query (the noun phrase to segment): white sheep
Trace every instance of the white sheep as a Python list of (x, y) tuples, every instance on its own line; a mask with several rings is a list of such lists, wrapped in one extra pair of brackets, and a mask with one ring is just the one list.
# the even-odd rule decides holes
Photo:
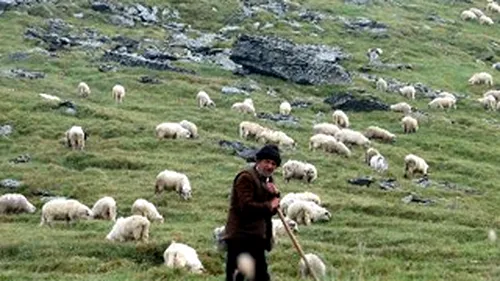
[(93, 218), (94, 219), (100, 219), (116, 221), (117, 211), (117, 206), (116, 202), (113, 198), (109, 196), (105, 196), (96, 201), (92, 208)]
[(124, 242), (129, 241), (137, 241), (148, 242), (149, 236), (150, 222), (146, 217), (138, 215), (132, 215), (126, 218), (122, 217), (117, 219), (110, 232), (107, 234), (106, 239), (112, 241)]
[(309, 163), (295, 160), (289, 160), (282, 166), (284, 180), (288, 183), (292, 179), (297, 179), (302, 180), (308, 183), (310, 183), (317, 179), (317, 170), (315, 166)]
[(500, 90), (490, 90), (486, 92), (482, 95), (484, 96), (482, 97), (493, 96), (496, 101), (500, 101)]
[(392, 105), (390, 105), (390, 109), (395, 112), (401, 112), (405, 114), (409, 114), (411, 113), (413, 108), (407, 103), (405, 102), (400, 102)]
[(376, 83), (376, 89), (382, 91), (382, 92), (386, 92), (387, 91), (388, 85), (386, 81), (382, 78), (378, 78), (378, 79)]
[(116, 84), (112, 89), (112, 96), (115, 100), (117, 102), (122, 103), (124, 97), (126, 92), (125, 93), (125, 89), (122, 85)]
[(483, 15), (479, 17), (479, 23), (482, 24), (493, 25), (494, 23), (494, 21), (489, 17), (485, 15)]
[(408, 86), (401, 87), (399, 90), (400, 93), (404, 96), (410, 99), (414, 100), (415, 98), (416, 91), (414, 87), (410, 85), (406, 85)]
[(457, 99), (456, 96), (448, 92), (444, 91), (442, 92), (441, 92), (436, 96), (439, 97), (445, 97), (450, 98), (455, 100)]
[(428, 170), (429, 166), (424, 159), (420, 157), (413, 154), (409, 154), (404, 157), (405, 166), (405, 172), (404, 176), (405, 178), (412, 177), (416, 172), (422, 173), (424, 177), (428, 177)]
[(468, 83), (472, 85), (477, 84), (486, 84), (490, 86), (493, 86), (493, 80), (492, 75), (486, 72), (480, 72), (472, 75), (471, 77), (468, 81)]
[(182, 120), (182, 121), (178, 123), (184, 128), (190, 132), (190, 137), (193, 138), (197, 138), (199, 137), (198, 133), (198, 129), (196, 125), (193, 123), (187, 120)]
[(448, 108), (448, 109), (452, 108), (456, 109), (456, 99), (454, 99), (447, 97), (437, 97), (432, 100), (432, 101), (428, 103), (428, 108), (439, 108), (443, 109)]
[(231, 109), (236, 111), (240, 113), (244, 113), (251, 114), (254, 116), (256, 116), (255, 108), (253, 103), (252, 99), (248, 98), (242, 102), (238, 102), (233, 104), (231, 108)]
[(342, 129), (341, 131), (337, 133), (334, 137), (339, 141), (345, 144), (350, 144), (368, 147), (371, 145), (371, 141), (361, 133), (360, 132), (349, 129)]
[(155, 194), (161, 193), (164, 189), (169, 190), (173, 190), (177, 192), (184, 200), (189, 200), (192, 196), (192, 190), (189, 179), (185, 174), (174, 171), (168, 170), (164, 170), (158, 174), (156, 178), (155, 189)]
[(23, 212), (29, 213), (33, 213), (36, 211), (36, 207), (28, 201), (28, 200), (24, 195), (16, 193), (6, 193), (0, 197), (0, 214), (11, 214), (25, 213)]
[(88, 137), (88, 133), (80, 126), (72, 126), (70, 129), (65, 132), (66, 141), (68, 146), (75, 150), (76, 149), (83, 150), (85, 146), (85, 141), (86, 141)]
[(488, 1), (488, 3), (486, 9), (486, 10), (495, 12), (500, 13), (500, 5), (497, 3), (493, 1)]
[(480, 98), (477, 99), (477, 100), (485, 109), (492, 110), (492, 111), (496, 109), (496, 100), (494, 96), (492, 95), (487, 95), (487, 96)]
[(60, 98), (56, 96), (50, 95), (43, 93), (39, 93), (39, 96), (44, 99), (48, 101), (53, 101), (60, 102), (61, 100)]
[(324, 134), (333, 136), (338, 132), (341, 130), (337, 125), (324, 122), (326, 123), (320, 123), (313, 126), (313, 134)]
[[(283, 236), (287, 233), (284, 225), (281, 219), (272, 219), (272, 223), (273, 229), (272, 234), (275, 242), (279, 241), (278, 240), (278, 237)], [(285, 217), (285, 221), (289, 228), (292, 232), (298, 232), (299, 230), (297, 222), (289, 218)]]
[(227, 246), (226, 242), (223, 238), (225, 235), (225, 226), (219, 226), (221, 227), (216, 227), (213, 231), (213, 238), (215, 242), (217, 250), (223, 252), (227, 250)]
[(385, 129), (381, 128), (377, 126), (369, 126), (364, 133), (364, 137), (365, 136), (369, 139), (379, 139), (388, 142), (395, 142), (396, 140), (396, 135), (392, 133)]
[(196, 97), (196, 100), (198, 104), (199, 108), (208, 107), (212, 106), (216, 108), (216, 104), (214, 102), (205, 91), (199, 91)]
[(317, 133), (310, 138), (309, 143), (309, 150), (314, 150), (320, 148), (324, 150), (326, 149), (326, 145), (328, 141), (336, 141), (336, 140), (334, 136), (321, 133)]
[(333, 123), (343, 128), (348, 128), (350, 125), (348, 116), (341, 110), (335, 110), (332, 114)]
[[(322, 279), (326, 277), (326, 267), (324, 263), (317, 255), (310, 253), (309, 253), (304, 255), (304, 256), (307, 261), (307, 262), (311, 267), (311, 269), (316, 277)], [(312, 275), (307, 266), (303, 258), (302, 257), (299, 263), (299, 273), (300, 271), (301, 278), (305, 279), (309, 276), (313, 276)]]
[(329, 211), (313, 202), (309, 201), (298, 200), (291, 203), (288, 207), (286, 216), (300, 224), (310, 225), (312, 221), (313, 222), (324, 221), (329, 221), (331, 218), (331, 214)]
[(176, 242), (177, 241), (172, 240), (170, 245), (165, 251), (163, 255), (164, 259), (164, 263), (167, 267), (172, 268), (187, 268), (190, 272), (200, 274), (206, 271), (201, 262), (195, 249), (185, 244)]
[(44, 204), (42, 208), (41, 221), (40, 226), (46, 225), (53, 226), (53, 221), (64, 220), (69, 224), (74, 223), (82, 219), (90, 220), (93, 216), (91, 209), (85, 205), (74, 199), (53, 199)]
[(388, 170), (388, 163), (386, 159), (383, 155), (379, 154), (376, 155), (372, 157), (371, 157), (369, 165), (372, 169), (380, 173), (382, 173)]
[(329, 140), (325, 143), (324, 147), (325, 151), (331, 153), (338, 153), (336, 154), (342, 155), (348, 158), (352, 157), (351, 156), (351, 151), (343, 142), (335, 140)]
[(419, 129), (418, 120), (410, 116), (406, 116), (402, 118), (401, 122), (403, 129), (403, 131), (405, 134), (414, 133)]
[(255, 138), (261, 132), (266, 129), (266, 128), (257, 123), (246, 121), (242, 121), (239, 125), (239, 133), (240, 137), (244, 139)]
[(365, 153), (365, 158), (364, 162), (369, 165), (370, 165), (370, 160), (373, 156), (378, 155), (381, 153), (375, 148), (371, 147), (367, 149)]
[(465, 21), (468, 20), (476, 20), (478, 18), (476, 14), (473, 12), (469, 10), (464, 10), (461, 14), (461, 19)]
[(256, 139), (259, 143), (268, 144), (273, 144), (286, 147), (289, 148), (294, 148), (296, 147), (296, 143), (294, 139), (293, 139), (285, 133), (281, 131), (277, 130), (266, 129), (261, 131), (261, 132), (257, 134)]
[(144, 199), (140, 198), (136, 200), (135, 200), (131, 208), (131, 213), (134, 215), (140, 215), (145, 217), (151, 222), (157, 221), (163, 224), (164, 220), (164, 219), (162, 215), (158, 212), (154, 204)]
[(88, 97), (91, 93), (91, 91), (88, 85), (84, 82), (80, 82), (77, 87), (77, 93), (82, 97)]
[(155, 130), (156, 132), (156, 137), (159, 139), (167, 138), (168, 139), (175, 139), (182, 138), (186, 139), (191, 138), (191, 132), (182, 126), (181, 124), (173, 122), (165, 122), (156, 126)]
[(310, 201), (316, 203), (317, 205), (321, 205), (321, 200), (319, 196), (311, 192), (305, 191), (307, 192), (293, 193), (289, 193), (284, 196), (280, 201), (280, 207), (284, 215), (285, 214), (286, 215), (289, 205), (294, 202), (299, 200), (306, 201)]
[(290, 103), (286, 101), (285, 101), (281, 103), (279, 108), (280, 114), (285, 115), (290, 115), (292, 108)]
[(477, 17), (483, 16), (484, 14), (480, 9), (476, 8), (469, 8), (469, 11), (473, 12)]

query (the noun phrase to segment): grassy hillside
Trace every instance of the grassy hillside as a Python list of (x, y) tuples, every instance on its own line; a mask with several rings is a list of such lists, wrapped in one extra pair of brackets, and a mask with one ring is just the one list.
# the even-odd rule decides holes
[[(403, 135), (399, 121), (402, 115), (392, 112), (348, 112), (353, 129), (362, 130), (371, 125), (378, 125), (398, 134), (395, 144), (374, 144), (389, 160), (390, 174), (402, 185), (398, 191), (382, 191), (376, 185), (368, 188), (347, 184), (348, 179), (365, 175), (377, 176), (363, 162), (364, 150), (356, 147), (350, 159), (308, 151), (307, 146), (316, 112), (327, 109), (322, 121), (330, 121), (331, 110), (321, 101), (332, 93), (361, 87), (389, 104), (406, 100), (397, 94), (378, 92), (373, 85), (356, 76), (352, 86), (302, 86), (259, 75), (237, 76), (214, 65), (179, 62), (174, 64), (197, 71), (195, 75), (120, 66), (117, 72), (97, 71), (103, 49), (92, 51), (80, 48), (57, 52), (57, 58), (35, 52), (23, 59), (12, 59), (11, 54), (30, 50), (37, 46), (36, 41), (23, 38), (26, 27), (44, 25), (47, 18), (60, 18), (78, 29), (90, 27), (107, 36), (121, 35), (140, 40), (146, 38), (164, 40), (171, 34), (159, 26), (126, 28), (110, 24), (105, 14), (91, 10), (87, 1), (62, 1), (63, 3), (12, 9), (1, 15), (0, 62), (2, 72), (17, 67), (46, 73), (46, 78), (33, 80), (0, 77), (0, 124), (11, 124), (14, 129), (11, 136), (0, 138), (0, 179), (9, 178), (20, 180), (25, 184), (16, 191), (26, 195), (38, 208), (37, 213), (0, 217), (0, 280), (222, 280), (224, 272), (224, 256), (214, 249), (212, 229), (225, 223), (228, 202), (227, 197), (234, 175), (245, 165), (244, 161), (219, 147), (219, 139), (238, 140), (237, 127), (240, 121), (255, 119), (229, 110), (232, 103), (243, 100), (243, 95), (222, 95), (221, 87), (255, 80), (262, 89), (251, 94), (257, 111), (276, 112), (282, 100), (313, 100), (314, 106), (291, 111), (301, 120), (299, 128), (283, 128), (270, 121), (256, 120), (261, 124), (284, 131), (299, 142), (297, 151), (283, 150), (283, 158), (307, 161), (316, 165), (319, 175), (318, 180), (308, 186), (296, 181), (284, 184), (280, 168), (276, 176), (278, 186), (283, 193), (308, 190), (319, 194), (333, 215), (332, 221), (301, 228), (298, 237), (305, 251), (317, 253), (325, 260), (332, 280), (382, 280), (389, 281), (420, 280), (500, 280), (499, 244), (488, 241), (487, 230), (500, 228), (498, 173), (500, 154), (497, 112), (486, 112), (476, 101), (489, 87), (469, 86), (466, 81), (474, 72), (489, 71), (497, 81), (500, 76), (490, 65), (500, 59), (499, 14), (488, 13), (496, 24), (484, 27), (476, 22), (462, 22), (459, 16), (462, 10), (475, 6), (485, 11), (486, 1), (474, 1), (472, 5), (459, 1), (381, 1), (369, 6), (345, 5), (343, 1), (300, 0), (301, 6), (335, 16), (364, 16), (387, 24), (389, 37), (377, 39), (367, 32), (347, 32), (340, 22), (327, 19), (319, 23), (325, 32), (316, 38), (312, 24), (304, 22), (299, 35), (288, 25), (276, 21), (270, 13), (264, 12), (238, 23), (244, 32), (280, 35), (300, 43), (319, 43), (342, 47), (353, 57), (342, 65), (353, 72), (367, 62), (366, 49), (377, 46), (385, 50), (382, 59), (394, 63), (412, 63), (414, 70), (378, 70), (374, 74), (409, 82), (422, 82), (434, 88), (468, 95), (452, 111), (427, 110), (428, 99), (421, 96), (409, 103), (429, 113), (429, 121), (423, 122), (417, 134)], [(38, 227), (43, 200), (32, 192), (44, 190), (59, 196), (71, 196), (90, 206), (102, 196), (113, 196), (118, 203), (119, 215), (128, 216), (133, 202), (141, 197), (153, 202), (165, 218), (165, 224), (152, 223), (149, 244), (111, 243), (104, 239), (113, 224), (107, 221), (85, 221), (72, 226)], [(238, 6), (237, 0), (169, 1), (144, 0), (144, 2), (178, 9), (182, 21), (204, 32), (215, 32), (224, 26)], [(203, 277), (164, 268), (162, 254), (173, 238), (196, 248), (208, 272)], [(298, 280), (297, 265), (300, 259), (288, 238), (284, 237), (268, 257), (273, 280)], [(155, 176), (165, 168), (187, 173), (193, 187), (193, 200), (185, 202), (173, 193), (153, 194)], [(424, 188), (403, 177), (403, 158), (408, 152), (422, 156), (430, 165), (431, 181), (457, 183), (458, 188), (450, 189), (437, 185)], [(153, 133), (157, 123), (187, 119), (198, 124), (200, 139), (158, 141)], [(59, 142), (73, 124), (83, 126), (91, 133), (84, 152), (73, 152)], [(74, 101), (78, 106), (76, 116), (63, 114), (37, 96), (41, 92)], [(216, 110), (199, 110), (194, 95), (203, 88), (217, 104)], [(436, 201), (434, 205), (404, 204), (400, 199), (411, 192)], [(128, 90), (123, 104), (116, 105), (111, 96), (111, 89), (118, 82)], [(85, 80), (93, 91), (87, 100), (76, 95), (76, 85)], [(28, 152), (33, 159), (30, 163), (12, 164), (7, 160)], [(276, 23), (274, 28), (256, 32), (252, 26), (255, 21)], [(157, 76), (163, 84), (142, 84), (137, 79), (143, 75)], [(454, 21), (442, 24), (427, 20), (430, 14)], [(278, 98), (266, 95), (269, 85), (279, 90)], [(479, 62), (486, 55), (493, 56), (493, 61)], [(72, 16), (77, 12), (84, 12), (83, 20)], [(2, 194), (11, 190), (0, 188)]]

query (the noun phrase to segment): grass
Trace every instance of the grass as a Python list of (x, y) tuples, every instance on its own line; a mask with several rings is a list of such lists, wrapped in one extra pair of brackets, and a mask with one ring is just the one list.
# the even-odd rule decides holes
[[(349, 6), (340, 1), (301, 0), (301, 6), (341, 16), (365, 16), (388, 24), (390, 37), (376, 40), (368, 33), (348, 33), (337, 20), (324, 20), (320, 24), (325, 31), (319, 38), (309, 34), (315, 29), (307, 22), (301, 35), (293, 34), (293, 27), (280, 23), (275, 28), (259, 32), (276, 34), (304, 43), (320, 43), (340, 46), (354, 56), (344, 64), (348, 70), (356, 70), (366, 62), (365, 50), (374, 46), (384, 49), (383, 59), (393, 63), (404, 62), (416, 66), (412, 71), (378, 70), (375, 74), (410, 82), (422, 82), (434, 88), (467, 94), (469, 98), (461, 100), (456, 111), (429, 110), (430, 121), (422, 123), (418, 134), (403, 136), (399, 121), (401, 116), (392, 112), (348, 113), (353, 128), (359, 130), (376, 124), (398, 134), (396, 144), (374, 143), (389, 160), (390, 172), (401, 185), (401, 190), (388, 192), (349, 185), (346, 179), (374, 173), (362, 162), (364, 150), (355, 147), (351, 160), (306, 150), (317, 109), (329, 109), (321, 102), (324, 97), (347, 88), (335, 86), (301, 86), (277, 79), (255, 75), (242, 78), (207, 64), (182, 64), (197, 71), (198, 76), (122, 67), (116, 72), (97, 72), (101, 51), (90, 52), (79, 48), (60, 52), (57, 59), (35, 54), (22, 61), (9, 60), (9, 54), (34, 48), (37, 42), (23, 38), (25, 27), (43, 25), (47, 16), (59, 17), (78, 28), (91, 27), (108, 36), (122, 35), (137, 39), (148, 38), (163, 40), (171, 34), (158, 27), (121, 28), (107, 23), (106, 16), (90, 10), (86, 0), (7, 11), (1, 16), (0, 63), (3, 69), (18, 67), (47, 73), (46, 79), (32, 80), (0, 78), (0, 124), (8, 123), (14, 126), (13, 134), (0, 140), (0, 178), (14, 178), (24, 182), (20, 190), (39, 208), (35, 215), (0, 216), (0, 280), (222, 280), (224, 272), (224, 256), (213, 248), (212, 229), (225, 223), (228, 204), (227, 196), (234, 176), (246, 163), (217, 146), (220, 139), (237, 140), (238, 122), (253, 119), (230, 111), (229, 106), (244, 97), (222, 95), (219, 88), (253, 79), (264, 89), (251, 94), (258, 111), (276, 112), (282, 99), (313, 99), (313, 107), (292, 111), (302, 122), (296, 129), (278, 127), (275, 123), (258, 120), (263, 125), (281, 129), (298, 141), (298, 150), (283, 152), (283, 158), (309, 161), (318, 167), (319, 179), (308, 187), (296, 181), (285, 184), (278, 169), (276, 177), (279, 188), (285, 193), (307, 190), (317, 193), (334, 216), (332, 221), (301, 228), (298, 238), (305, 251), (319, 254), (328, 266), (330, 280), (457, 280), (498, 280), (500, 276), (498, 244), (487, 241), (487, 230), (500, 228), (498, 210), (500, 149), (496, 146), (500, 130), (484, 120), (497, 120), (497, 113), (484, 111), (475, 100), (488, 89), (484, 86), (469, 86), (466, 81), (474, 72), (489, 71), (497, 81), (500, 76), (491, 69), (491, 62), (479, 63), (475, 60), (489, 54), (499, 61), (500, 51), (497, 45), (500, 32), (496, 26), (482, 26), (475, 22), (462, 22), (459, 17), (461, 11), (473, 6), (484, 10), (486, 3), (477, 0), (472, 4), (417, 0), (379, 3), (372, 6)], [(90, 206), (102, 196), (109, 195), (117, 199), (119, 216), (128, 216), (134, 199), (144, 198), (153, 202), (165, 218), (165, 224), (152, 224), (149, 244), (111, 243), (104, 240), (113, 223), (105, 221), (85, 221), (70, 227), (59, 225), (51, 229), (38, 226), (42, 200), (30, 193), (36, 190), (47, 190), (57, 195), (73, 197)], [(235, 11), (237, 0), (185, 2), (148, 0), (144, 2), (179, 9), (181, 20), (201, 30), (216, 32)], [(182, 270), (168, 270), (162, 264), (162, 254), (172, 239), (187, 243), (197, 249), (208, 272), (205, 276), (194, 276)], [(403, 178), (403, 157), (413, 152), (429, 161), (432, 180), (456, 182), (461, 188), (452, 190), (437, 186), (422, 188)], [(300, 259), (286, 236), (268, 256), (273, 280), (298, 280), (297, 265)], [(194, 190), (193, 201), (185, 202), (172, 192), (154, 197), (154, 177), (165, 168), (187, 173)], [(187, 141), (175, 140), (158, 142), (154, 136), (154, 127), (161, 122), (187, 119), (198, 125), (201, 138)], [(58, 142), (71, 125), (81, 125), (91, 133), (84, 152), (72, 152)], [(74, 100), (78, 106), (77, 116), (68, 116), (54, 110), (36, 95), (43, 92)], [(390, 104), (404, 99), (400, 96), (376, 91), (372, 85), (356, 77), (351, 87), (361, 87)], [(436, 200), (436, 204), (428, 206), (403, 204), (400, 199), (411, 191)], [(201, 110), (196, 107), (195, 94), (203, 88), (217, 103), (216, 110)], [(116, 105), (111, 98), (111, 87), (120, 82), (128, 89), (124, 104)], [(248, 32), (253, 32), (253, 21), (274, 21), (269, 13), (263, 12), (238, 24)], [(76, 85), (85, 80), (93, 92), (87, 100), (76, 96)], [(164, 84), (148, 85), (137, 82), (140, 75), (152, 75), (160, 78)], [(7, 160), (28, 152), (33, 160), (25, 164), (10, 164)], [(456, 23), (440, 24), (425, 20), (431, 12)], [(281, 90), (276, 99), (265, 94), (266, 85)], [(426, 110), (427, 99), (420, 97), (411, 104)], [(480, 191), (479, 195), (464, 193), (466, 187)], [(73, 18), (72, 13), (84, 11), (84, 19)], [(500, 16), (488, 13), (497, 23)], [(330, 121), (328, 111), (322, 121)]]

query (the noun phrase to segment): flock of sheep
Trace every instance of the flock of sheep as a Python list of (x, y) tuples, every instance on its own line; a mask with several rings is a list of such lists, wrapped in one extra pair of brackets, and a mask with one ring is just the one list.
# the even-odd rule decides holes
[[(69, 224), (74, 223), (81, 219), (100, 219), (113, 221), (114, 225), (106, 236), (108, 240), (122, 242), (133, 240), (148, 242), (151, 222), (164, 223), (164, 218), (150, 201), (140, 198), (133, 203), (130, 216), (117, 218), (116, 201), (111, 197), (107, 196), (100, 199), (90, 208), (74, 199), (56, 198), (45, 203), (41, 209), (41, 219), (40, 226), (47, 225), (52, 226), (55, 221), (65, 221)], [(352, 156), (351, 150), (360, 147), (365, 150), (364, 163), (379, 173), (389, 170), (388, 163), (384, 156), (373, 146), (373, 139), (392, 144), (396, 139), (396, 134), (377, 126), (370, 126), (363, 131), (352, 130), (348, 115), (341, 110), (336, 110), (332, 113), (331, 122), (316, 123), (312, 128), (312, 135), (309, 140), (309, 150), (337, 154), (347, 158)], [(316, 222), (331, 220), (332, 214), (322, 206), (320, 197), (312, 192), (287, 193), (280, 202), (280, 208), (286, 216), (286, 222), (292, 230), (298, 231), (298, 225), (309, 225)], [(297, 142), (284, 132), (272, 129), (251, 121), (242, 121), (239, 125), (239, 137), (246, 140), (254, 140), (261, 144), (276, 144), (285, 149), (295, 149)], [(185, 268), (194, 273), (206, 272), (195, 250), (186, 244), (173, 241), (164, 252), (164, 262), (167, 267), (176, 267)], [(189, 200), (192, 196), (191, 184), (187, 175), (173, 170), (164, 170), (157, 175), (155, 185), (155, 194), (167, 190), (175, 191), (183, 200)], [(155, 131), (157, 139), (187, 139), (199, 137), (197, 125), (187, 120), (176, 122), (167, 122), (156, 125)], [(317, 169), (312, 163), (290, 159), (282, 167), (283, 180), (287, 183), (293, 179), (303, 181), (309, 184), (315, 181), (319, 175)], [(10, 193), (0, 196), (0, 213), (36, 213), (36, 208), (21, 194)], [(418, 133), (419, 125), (418, 118), (413, 117), (412, 112), (416, 109), (404, 101), (389, 106), (391, 111), (404, 114), (401, 120), (402, 132), (406, 134)], [(424, 159), (409, 152), (404, 158), (404, 177), (411, 177), (418, 173), (428, 177), (429, 166)], [(84, 150), (88, 135), (81, 126), (72, 126), (65, 134), (65, 144), (75, 150)], [(444, 91), (427, 104), (429, 108), (456, 109), (457, 98), (452, 94)], [(489, 90), (477, 101), (490, 110), (500, 110), (500, 90)], [(231, 110), (256, 117), (255, 105), (250, 97), (233, 104)], [(317, 276), (326, 276), (326, 265), (317, 255), (309, 253), (306, 256)], [(479, 18), (480, 24), (494, 22), (478, 9), (472, 8), (460, 14), (463, 20)], [(481, 72), (473, 75), (468, 81), (470, 85), (483, 84), (493, 87), (493, 78), (489, 73)], [(205, 91), (199, 91), (195, 98), (199, 108), (216, 107), (215, 103)], [(273, 219), (273, 240), (275, 244), (279, 236), (287, 234), (280, 219)], [(224, 251), (225, 245), (221, 238), (224, 233), (224, 226), (214, 228), (214, 240), (219, 250)], [(122, 103), (125, 96), (125, 88), (121, 85), (115, 85), (112, 89), (112, 97), (118, 103)], [(401, 96), (409, 100), (415, 100), (416, 90), (413, 86), (407, 85), (399, 89)], [(82, 81), (77, 87), (78, 94), (82, 97), (88, 97), (91, 93), (90, 87)], [(291, 104), (284, 100), (278, 108), (281, 115), (290, 115), (292, 110)], [(251, 270), (246, 269), (252, 260), (242, 258), (238, 269), (250, 276)], [(375, 85), (376, 89), (385, 92), (388, 86), (384, 78), (379, 78)], [(491, 0), (486, 9), (500, 13), (500, 6)], [(309, 273), (302, 259), (299, 266), (302, 277), (306, 277)], [(39, 95), (46, 100), (61, 100), (57, 97), (45, 94)]]

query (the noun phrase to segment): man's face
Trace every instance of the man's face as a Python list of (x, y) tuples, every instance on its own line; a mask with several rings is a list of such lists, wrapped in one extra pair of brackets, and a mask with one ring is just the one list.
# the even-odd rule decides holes
[(264, 176), (268, 177), (272, 175), (277, 167), (277, 165), (275, 161), (267, 159), (263, 159), (257, 163), (258, 169)]

